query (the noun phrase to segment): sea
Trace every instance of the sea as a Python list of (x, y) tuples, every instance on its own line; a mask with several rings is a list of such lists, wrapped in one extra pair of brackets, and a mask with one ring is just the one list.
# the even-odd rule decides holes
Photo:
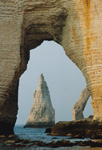
[[(70, 137), (66, 136), (52, 136), (47, 133), (45, 133), (46, 129), (47, 128), (24, 128), (23, 125), (16, 125), (14, 128), (14, 132), (16, 136), (17, 139), (27, 139), (33, 141), (42, 141), (48, 143), (52, 141), (56, 141), (67, 140), (72, 142), (77, 141), (90, 140), (88, 139), (70, 139)], [(98, 147), (93, 148), (87, 147), (89, 146), (85, 147), (76, 146), (72, 147), (61, 147), (57, 148), (41, 147), (34, 146), (28, 147), (4, 147), (2, 143), (3, 143), (8, 140), (10, 140), (10, 138), (6, 138), (2, 137), (1, 139), (0, 137), (0, 150), (54, 150), (52, 149), (61, 150), (102, 150), (102, 148), (96, 148)]]

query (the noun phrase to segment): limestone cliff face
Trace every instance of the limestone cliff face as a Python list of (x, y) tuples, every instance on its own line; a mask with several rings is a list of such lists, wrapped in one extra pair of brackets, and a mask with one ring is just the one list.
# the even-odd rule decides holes
[(38, 88), (34, 93), (34, 98), (32, 108), (27, 122), (25, 126), (26, 127), (50, 127), (55, 124), (55, 111), (52, 105), (51, 101), (48, 87), (46, 81), (44, 79), (43, 73), (42, 75), (41, 73), (38, 84)]
[(73, 120), (79, 120), (84, 119), (84, 117), (83, 112), (88, 100), (90, 96), (90, 94), (87, 88), (87, 86), (82, 92), (78, 101), (77, 101), (72, 109), (72, 116)]
[(37, 1), (39, 0), (0, 0), (0, 129), (0, 133), (2, 131), (6, 133), (5, 129), (12, 132), (12, 130), (8, 127), (12, 126), (13, 127), (16, 120), (16, 116), (18, 108), (17, 106), (19, 78), (26, 68), (29, 57), (29, 50), (41, 44), (45, 40), (53, 40), (57, 42), (62, 45), (65, 51), (67, 56), (79, 67), (83, 74), (86, 80), (89, 92), (92, 97), (92, 104), (94, 112), (94, 119), (97, 120), (102, 121), (102, 59), (102, 42), (101, 38), (102, 32), (102, 1), (100, 0), (64, 0), (48, 0), (50, 1), (43, 0)]

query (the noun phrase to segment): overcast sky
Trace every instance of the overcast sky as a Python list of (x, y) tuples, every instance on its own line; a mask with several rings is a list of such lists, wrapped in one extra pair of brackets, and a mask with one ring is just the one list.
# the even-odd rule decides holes
[[(81, 72), (73, 62), (66, 56), (64, 51), (62, 47), (58, 44), (52, 41), (48, 42), (49, 41), (45, 41), (38, 47), (30, 51), (30, 59), (28, 65), (27, 64), (27, 69), (23, 74), (20, 79), (19, 88), (19, 107), (17, 120), (16, 124), (25, 124), (28, 118), (28, 116), (30, 112), (33, 101), (33, 94), (36, 89), (37, 89), (39, 76), (43, 73), (43, 74), (48, 85), (52, 102), (53, 106), (55, 110), (55, 116), (56, 122), (61, 121), (68, 121), (72, 120), (72, 108), (77, 100), (78, 100), (81, 93), (84, 88), (85, 88), (86, 84), (84, 77)], [(84, 111), (85, 117), (87, 117), (92, 114), (93, 114), (92, 107), (90, 103), (91, 102), (91, 98), (90, 98)]]

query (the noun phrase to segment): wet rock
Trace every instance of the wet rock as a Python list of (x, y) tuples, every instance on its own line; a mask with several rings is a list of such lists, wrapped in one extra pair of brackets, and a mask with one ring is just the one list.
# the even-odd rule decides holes
[(102, 143), (100, 142), (96, 142), (89, 140), (90, 141), (86, 141), (76, 142), (76, 145), (83, 146), (98, 147), (102, 147)]
[(6, 143), (4, 144), (14, 144), (15, 142), (15, 140), (8, 140), (4, 142)]
[(63, 140), (61, 141), (56, 141), (58, 142), (53, 141), (48, 144), (49, 147), (54, 147), (52, 148), (61, 147), (70, 147), (75, 145), (75, 144), (69, 141)]
[(8, 140), (3, 143), (7, 146), (14, 147), (25, 147), (29, 145), (31, 145), (31, 141), (30, 140), (22, 139), (17, 139), (13, 140)]
[(3, 135), (0, 135), (0, 138), (5, 138), (7, 136)]
[(86, 120), (82, 120), (80, 121), (75, 121), (63, 122), (59, 122), (54, 126), (52, 128), (51, 135), (60, 136), (71, 136), (71, 138), (84, 138), (99, 139), (97, 138), (102, 139), (102, 124), (96, 121)]
[(26, 139), (22, 140), (23, 145), (24, 144), (26, 144), (30, 143), (30, 141)]
[(15, 147), (26, 147), (26, 145), (21, 143), (16, 143), (11, 146)]
[(32, 141), (24, 139), (19, 140), (21, 139), (17, 140), (9, 140), (5, 142), (5, 145), (9, 147), (30, 147), (34, 146), (43, 147), (50, 147), (54, 148), (61, 147), (66, 147), (79, 146), (83, 146), (98, 147), (102, 147), (102, 142), (101, 140), (97, 140), (91, 141), (93, 140), (85, 141), (81, 141), (71, 142), (67, 140), (55, 141), (57, 142), (53, 141), (49, 143), (47, 143), (40, 141)]
[(51, 128), (46, 128), (45, 134), (46, 133), (51, 133)]
[(8, 138), (13, 138), (17, 136), (14, 135), (9, 135)]

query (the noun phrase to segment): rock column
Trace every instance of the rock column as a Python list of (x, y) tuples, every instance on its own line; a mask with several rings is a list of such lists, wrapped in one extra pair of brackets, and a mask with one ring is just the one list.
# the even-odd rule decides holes
[(48, 87), (46, 81), (44, 79), (43, 73), (42, 75), (41, 73), (38, 84), (38, 88), (34, 93), (34, 98), (33, 103), (29, 117), (27, 122), (25, 126), (26, 127), (50, 127), (55, 124), (55, 111), (53, 107), (52, 106), (51, 100)]
[(90, 96), (90, 94), (87, 88), (87, 86), (82, 92), (79, 99), (75, 104), (72, 110), (72, 116), (73, 120), (79, 120), (84, 119), (84, 117), (83, 112), (88, 100)]

